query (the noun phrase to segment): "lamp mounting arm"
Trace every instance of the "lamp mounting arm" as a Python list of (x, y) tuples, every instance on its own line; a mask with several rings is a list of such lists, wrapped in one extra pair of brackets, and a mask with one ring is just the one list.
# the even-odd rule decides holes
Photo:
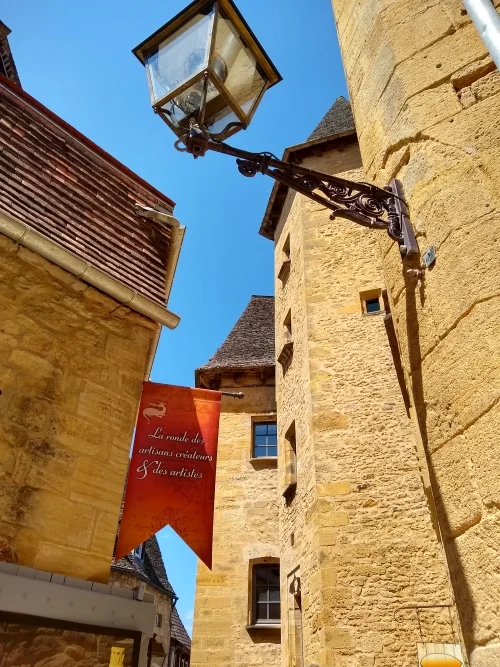
[[(178, 149), (191, 153), (195, 158), (203, 156), (209, 150), (235, 157), (240, 173), (248, 177), (253, 177), (258, 173), (265, 174), (331, 210), (331, 218), (341, 217), (368, 228), (386, 230), (390, 238), (397, 242), (403, 258), (418, 253), (418, 245), (409, 218), (407, 207), (402, 195), (402, 187), (395, 179), (385, 189), (365, 182), (356, 182), (312, 170), (280, 160), (270, 153), (253, 153), (233, 147), (225, 143), (213, 140), (206, 129), (197, 125), (192, 125), (190, 132), (175, 144)], [(181, 142), (186, 148), (180, 147)]]

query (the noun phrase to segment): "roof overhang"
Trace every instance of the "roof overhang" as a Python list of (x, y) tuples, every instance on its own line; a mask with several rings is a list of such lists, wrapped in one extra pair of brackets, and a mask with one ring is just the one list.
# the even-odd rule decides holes
[[(285, 151), (283, 155), (283, 161), (295, 164), (300, 164), (307, 158), (312, 156), (319, 157), (328, 152), (334, 150), (342, 150), (343, 148), (358, 142), (355, 129), (309, 141), (289, 147)], [(289, 187), (276, 181), (273, 187), (263, 220), (259, 230), (260, 235), (270, 240), (274, 240), (274, 234), (282, 213), (284, 204), (289, 191)]]

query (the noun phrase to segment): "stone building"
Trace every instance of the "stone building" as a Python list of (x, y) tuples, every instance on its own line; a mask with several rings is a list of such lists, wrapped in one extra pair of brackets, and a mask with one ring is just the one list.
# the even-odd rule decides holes
[(500, 666), (500, 597), (498, 593), (498, 574), (500, 570), (500, 472), (499, 468), (500, 426), (500, 317), (499, 302), (500, 264), (497, 237), (500, 221), (500, 75), (465, 7), (459, 0), (426, 1), (387, 0), (332, 0), (366, 179), (381, 185), (396, 177), (402, 184), (422, 253), (434, 246), (436, 263), (418, 279), (403, 271), (396, 246), (381, 234), (376, 236), (399, 346), (413, 424), (424, 448), (454, 595), (456, 599), (465, 651), (471, 666)]
[(278, 666), (280, 658), (279, 594), (278, 491), (274, 344), (274, 302), (272, 297), (254, 296), (226, 340), (211, 360), (196, 371), (196, 386), (231, 392), (244, 392), (244, 399), (223, 396), (220, 419), (212, 571), (200, 562), (198, 566), (191, 665), (230, 665), (237, 667), (257, 665)]
[(171, 620), (170, 649), (168, 667), (189, 667), (190, 663), (191, 640), (181, 620), (175, 605), (172, 609)]
[[(286, 150), (285, 158), (320, 171), (385, 185), (396, 177), (402, 185), (421, 252), (403, 265), (398, 248), (384, 233), (365, 230), (343, 219), (330, 220), (330, 211), (276, 183), (260, 231), (275, 244), (278, 461), (279, 546), (281, 577), (281, 662), (288, 666), (353, 667), (468, 664), (472, 667), (500, 666), (500, 598), (498, 591), (500, 520), (500, 472), (498, 466), (500, 371), (499, 263), (497, 237), (500, 201), (499, 157), (500, 75), (460, 0), (332, 0), (352, 105), (340, 98), (306, 142)], [(218, 494), (231, 496), (231, 487), (224, 476), (218, 483)], [(422, 254), (432, 247), (436, 261), (426, 269)], [(197, 610), (211, 606), (198, 593)]]
[(146, 665), (157, 612), (153, 593), (108, 585), (131, 440), (143, 382), (149, 376), (162, 325), (172, 330), (180, 319), (166, 308), (184, 231), (173, 215), (174, 203), (22, 90), (7, 39), (10, 30), (0, 23), (0, 592), (0, 663), (7, 665), (34, 663), (48, 667)]
[(156, 611), (154, 629), (154, 634), (150, 641), (149, 651), (151, 667), (189, 667), (190, 639), (175, 607), (178, 598), (168, 579), (157, 539), (153, 536), (135, 549), (133, 553), (128, 554), (118, 561), (113, 563), (109, 582), (111, 586), (132, 590), (144, 583), (144, 590), (153, 595)]

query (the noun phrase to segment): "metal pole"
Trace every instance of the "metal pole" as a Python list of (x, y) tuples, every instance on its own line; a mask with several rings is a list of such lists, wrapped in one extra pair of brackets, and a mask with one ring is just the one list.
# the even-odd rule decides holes
[(490, 0), (463, 0), (464, 5), (482, 40), (489, 52), (498, 69), (500, 69), (500, 16), (496, 9)]
[(241, 399), (244, 398), (244, 393), (240, 392), (221, 392), (222, 395), (225, 396)]

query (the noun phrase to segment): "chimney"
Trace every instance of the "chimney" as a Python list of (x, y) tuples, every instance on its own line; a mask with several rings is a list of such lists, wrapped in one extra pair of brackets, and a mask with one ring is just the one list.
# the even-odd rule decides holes
[(21, 87), (20, 81), (10, 47), (8, 37), (11, 31), (0, 19), (0, 74), (6, 76), (7, 78)]

